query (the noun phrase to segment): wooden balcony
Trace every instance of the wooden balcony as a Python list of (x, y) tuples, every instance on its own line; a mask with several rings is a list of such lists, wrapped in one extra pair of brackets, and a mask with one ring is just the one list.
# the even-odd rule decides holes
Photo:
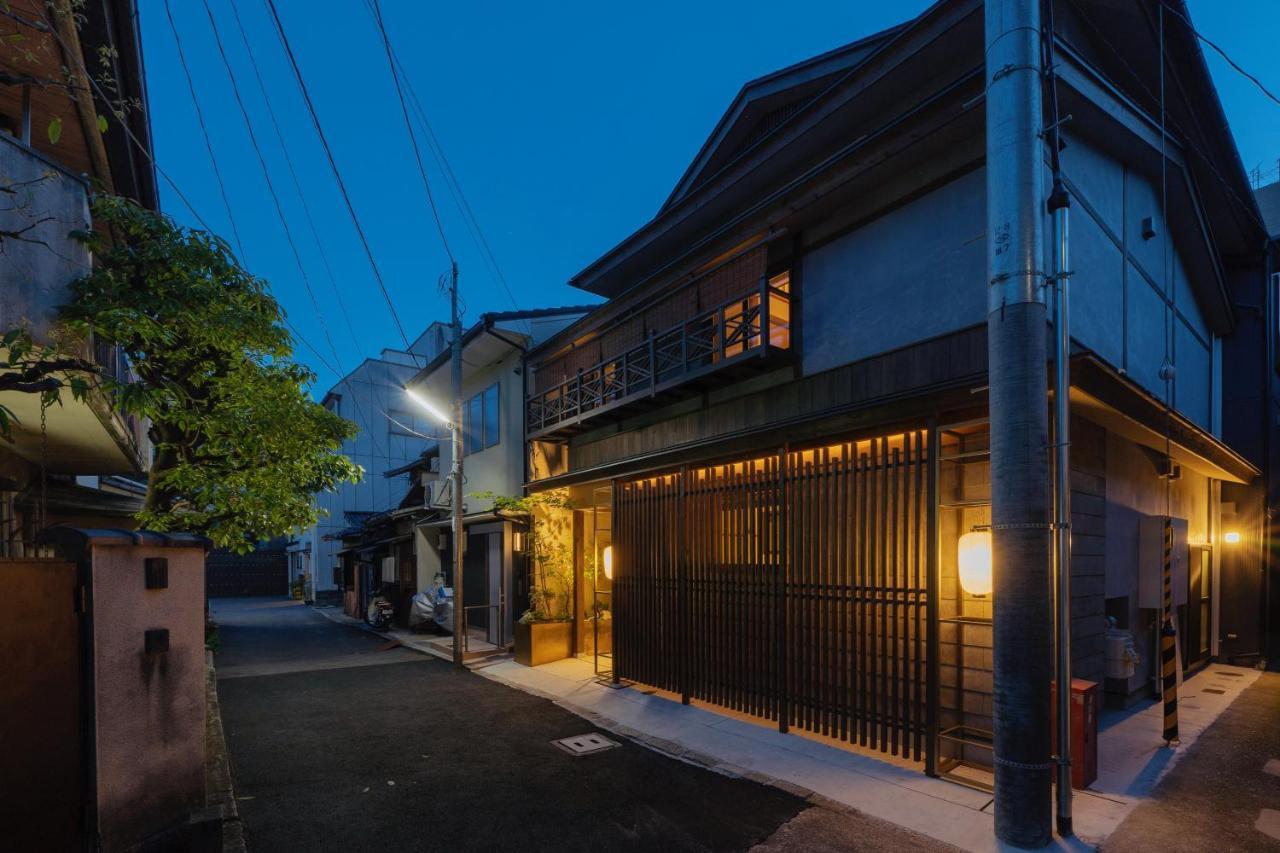
[(760, 285), (674, 326), (654, 333), (643, 343), (578, 372), (575, 376), (526, 399), (526, 436), (535, 439), (569, 435), (586, 427), (588, 421), (609, 413), (618, 414), (696, 392), (712, 381), (717, 383), (770, 367), (787, 356), (791, 347), (791, 292), (788, 274), (761, 279)]

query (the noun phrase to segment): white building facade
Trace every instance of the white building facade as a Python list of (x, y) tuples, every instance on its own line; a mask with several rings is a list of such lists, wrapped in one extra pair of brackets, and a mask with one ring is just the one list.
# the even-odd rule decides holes
[(322, 400), (324, 407), (357, 425), (357, 434), (343, 444), (342, 451), (365, 471), (359, 482), (345, 484), (333, 491), (316, 493), (315, 504), (322, 514), (316, 524), (301, 534), (291, 547), (290, 580), (304, 578), (304, 596), (308, 602), (337, 603), (340, 599), (341, 568), (339, 553), (343, 546), (340, 537), (342, 531), (358, 527), (369, 516), (395, 507), (403, 495), (398, 481), (389, 480), (384, 474), (418, 459), (444, 428), (406, 402), (404, 386), (449, 345), (448, 324), (432, 323), (411, 345), (409, 350), (383, 349), (378, 358), (368, 358), (330, 389)]

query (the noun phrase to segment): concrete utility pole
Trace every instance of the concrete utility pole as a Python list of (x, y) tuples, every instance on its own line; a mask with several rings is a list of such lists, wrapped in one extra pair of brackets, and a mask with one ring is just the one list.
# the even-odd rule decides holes
[(463, 493), (463, 422), (462, 359), (462, 330), (458, 307), (458, 269), (455, 261), (451, 266), (450, 298), (451, 302), (451, 373), (453, 430), (452, 435), (452, 498), (451, 502), (454, 609), (453, 618), (453, 658), (455, 666), (464, 668), (464, 635), (466, 628), (466, 612), (464, 604), (463, 551), (465, 543)]
[(1048, 396), (1042, 225), (1042, 104), (1040, 0), (985, 0), (987, 177), (989, 402), (991, 427), (992, 531), (994, 560), (993, 615), (995, 829), (999, 841), (1023, 847), (1043, 847), (1051, 841), (1051, 794), (1050, 682), (1053, 677), (1053, 624), (1049, 503)]

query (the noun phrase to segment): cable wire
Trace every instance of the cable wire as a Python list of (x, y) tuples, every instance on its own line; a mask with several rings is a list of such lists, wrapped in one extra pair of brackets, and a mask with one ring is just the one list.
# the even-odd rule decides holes
[(412, 351), (412, 346), (398, 315), (372, 251), (322, 126), (299, 65), (288, 38), (274, 0), (265, 0), (281, 44), (286, 54), (305, 102), (314, 127), (320, 140), (335, 179), (374, 275), (376, 281), (399, 333), (405, 345), (405, 349), (417, 363), (417, 356)]
[[(337, 365), (341, 367), (341, 359), (324, 320), (320, 306), (286, 217), (278, 194), (271, 179), (270, 172), (253, 128), (253, 124), (244, 101), (211, 7), (208, 0), (202, 0), (218, 52), (228, 76), (234, 98), (242, 116), (253, 149), (261, 168), (266, 186), (297, 267), (305, 289), (311, 302), (319, 326)], [(357, 410), (373, 444), (375, 452), (381, 454), (375, 435), (357, 402)], [(345, 377), (345, 372), (339, 371), (339, 377)]]
[(1233, 69), (1253, 83), (1256, 88), (1272, 101), (1280, 106), (1280, 98), (1275, 94), (1257, 77), (1238, 64), (1226, 51), (1213, 41), (1196, 30), (1189, 18), (1181, 12), (1165, 3), (1161, 3), (1161, 7), (1182, 21), (1193, 36), (1206, 44), (1221, 56)]
[(384, 23), (379, 0), (371, 0), (373, 15), (381, 37), (404, 122), (428, 204), (437, 228), (445, 252), (451, 264), (456, 265), (456, 261), (449, 245), (431, 188), (427, 173), (421, 157), (420, 148), (411, 123), (400, 80), (392, 53), (390, 41)]
[(206, 149), (209, 155), (217, 185), (240, 256), (244, 257), (245, 253), (238, 229), (236, 225), (223, 177), (214, 152), (209, 133), (182, 45), (169, 0), (164, 0), (164, 6), (169, 25), (173, 36), (179, 60), (193, 104)]

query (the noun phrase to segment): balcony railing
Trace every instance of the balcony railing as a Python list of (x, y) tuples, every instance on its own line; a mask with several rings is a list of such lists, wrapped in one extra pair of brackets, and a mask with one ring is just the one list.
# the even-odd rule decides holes
[(707, 310), (679, 324), (651, 335), (644, 343), (578, 372), (576, 376), (527, 399), (526, 418), (528, 436), (535, 437), (563, 429), (642, 397), (654, 395), (715, 371), (790, 349), (791, 339), (791, 291), (787, 273), (761, 280), (759, 287)]

